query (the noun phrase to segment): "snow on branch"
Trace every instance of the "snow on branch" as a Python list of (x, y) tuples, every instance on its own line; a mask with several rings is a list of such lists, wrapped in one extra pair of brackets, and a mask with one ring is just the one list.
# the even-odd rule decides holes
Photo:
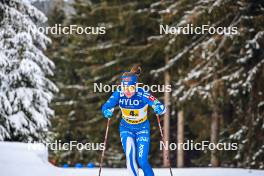
[(0, 23), (0, 76), (1, 80), (0, 89), (0, 116), (3, 121), (0, 126), (0, 140), (16, 136), (24, 136), (26, 140), (32, 140), (33, 135), (35, 139), (44, 140), (44, 133), (50, 123), (48, 119), (54, 116), (54, 112), (49, 106), (49, 105), (58, 89), (55, 84), (45, 76), (52, 75), (55, 67), (54, 63), (47, 57), (44, 54), (42, 50), (46, 49), (46, 45), (50, 42), (49, 38), (37, 30), (37, 25), (47, 20), (44, 14), (30, 4), (29, 1), (10, 1), (4, 0), (0, 2), (0, 9), (3, 13), (3, 19)]
[(199, 43), (206, 38), (207, 35), (204, 35), (200, 37), (195, 41), (193, 42), (188, 46), (187, 46), (179, 53), (173, 58), (169, 60), (168, 64), (167, 64), (163, 67), (160, 68), (156, 70), (153, 70), (149, 73), (157, 75), (158, 74), (167, 70), (172, 67), (175, 63), (176, 62), (180, 59), (186, 54)]

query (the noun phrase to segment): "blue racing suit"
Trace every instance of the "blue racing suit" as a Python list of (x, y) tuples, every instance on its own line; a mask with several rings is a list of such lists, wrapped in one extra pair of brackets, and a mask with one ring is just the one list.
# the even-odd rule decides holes
[(138, 87), (135, 94), (131, 97), (127, 98), (121, 90), (116, 90), (109, 99), (102, 107), (102, 111), (108, 109), (112, 110), (118, 104), (122, 112), (122, 119), (119, 126), (121, 140), (124, 151), (126, 155), (126, 162), (128, 170), (131, 176), (139, 176), (137, 163), (143, 171), (145, 176), (154, 176), (153, 171), (148, 161), (148, 156), (150, 141), (150, 126), (149, 122), (147, 118), (147, 112), (148, 106), (151, 106), (154, 110), (156, 106), (160, 106), (163, 110), (162, 114), (165, 113), (166, 109), (164, 105), (142, 88)]

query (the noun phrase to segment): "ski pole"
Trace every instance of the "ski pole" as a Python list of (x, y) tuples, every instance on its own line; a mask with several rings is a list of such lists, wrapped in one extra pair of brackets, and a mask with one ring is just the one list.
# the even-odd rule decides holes
[(103, 161), (105, 153), (106, 145), (108, 137), (108, 132), (110, 124), (110, 119), (109, 117), (107, 124), (106, 132), (105, 133), (104, 144), (104, 148), (101, 155), (100, 164), (99, 172), (99, 176), (101, 176), (101, 173)]
[[(165, 141), (162, 129), (159, 115), (157, 113), (156, 115), (158, 122), (160, 132), (163, 143), (165, 143)], [(169, 157), (167, 151), (166, 154), (166, 159), (167, 159), (169, 163), (170, 175), (173, 176), (172, 170)], [(164, 149), (165, 151), (165, 148)]]

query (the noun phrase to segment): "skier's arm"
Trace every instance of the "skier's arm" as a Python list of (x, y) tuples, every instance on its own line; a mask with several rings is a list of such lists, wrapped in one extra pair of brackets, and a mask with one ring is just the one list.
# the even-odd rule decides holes
[(110, 117), (112, 116), (113, 108), (118, 104), (119, 98), (119, 92), (117, 91), (115, 91), (107, 101), (102, 107), (102, 111), (105, 117)]
[(146, 91), (143, 95), (143, 101), (144, 101), (150, 106), (153, 108), (155, 113), (159, 115), (161, 115), (165, 113), (166, 111), (166, 107), (157, 99), (149, 93), (147, 92)]

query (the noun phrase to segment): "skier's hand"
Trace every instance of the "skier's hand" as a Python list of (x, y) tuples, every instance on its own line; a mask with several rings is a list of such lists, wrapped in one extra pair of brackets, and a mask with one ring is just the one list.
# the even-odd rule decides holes
[(113, 111), (112, 111), (108, 109), (106, 109), (103, 113), (104, 117), (107, 118), (111, 118), (112, 114), (113, 116)]
[(154, 112), (159, 115), (161, 115), (165, 113), (166, 111), (166, 110), (165, 106), (161, 105), (156, 105), (154, 108)]

